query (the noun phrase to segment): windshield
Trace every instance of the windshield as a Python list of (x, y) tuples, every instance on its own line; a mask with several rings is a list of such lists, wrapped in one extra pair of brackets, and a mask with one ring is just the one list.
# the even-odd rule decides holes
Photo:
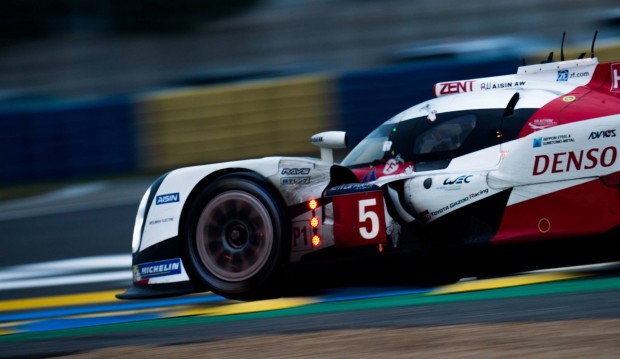
[(345, 158), (341, 163), (342, 166), (347, 166), (347, 167), (373, 163), (374, 161), (382, 159), (385, 151), (389, 151), (391, 146), (389, 139), (390, 134), (396, 126), (395, 122), (389, 124), (385, 124), (379, 127), (372, 132), (357, 145)]

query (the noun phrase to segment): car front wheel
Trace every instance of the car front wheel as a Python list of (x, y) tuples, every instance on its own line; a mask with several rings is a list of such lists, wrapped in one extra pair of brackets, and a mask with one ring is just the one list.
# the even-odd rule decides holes
[(230, 298), (241, 299), (257, 299), (274, 295), (275, 284), (278, 280), (285, 255), (284, 240), (286, 231), (284, 206), (278, 195), (262, 177), (252, 174), (240, 173), (221, 177), (203, 189), (190, 207), (186, 229), (186, 244), (187, 252), (196, 280), (214, 292)]

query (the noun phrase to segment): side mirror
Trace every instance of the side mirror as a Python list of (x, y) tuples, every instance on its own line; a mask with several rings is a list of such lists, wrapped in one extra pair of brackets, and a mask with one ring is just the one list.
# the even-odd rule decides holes
[(321, 159), (323, 162), (333, 163), (333, 149), (342, 148), (347, 148), (347, 137), (346, 132), (340, 131), (328, 131), (313, 135), (310, 140), (313, 145), (320, 147)]

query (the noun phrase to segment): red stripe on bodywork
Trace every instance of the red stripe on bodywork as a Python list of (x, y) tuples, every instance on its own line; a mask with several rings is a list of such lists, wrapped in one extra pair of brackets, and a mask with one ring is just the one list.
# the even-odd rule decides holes
[(542, 240), (566, 237), (572, 237), (605, 233), (614, 227), (620, 225), (620, 195), (617, 183), (612, 186), (606, 185), (600, 178), (585, 183), (509, 206), (505, 210), (498, 232), (491, 242), (509, 243)]
[(618, 114), (620, 110), (617, 103), (617, 99), (620, 94), (611, 91), (612, 87), (611, 69), (614, 64), (602, 64), (597, 66), (591, 80), (587, 85), (578, 87), (569, 93), (563, 95), (551, 101), (534, 113), (524, 126), (519, 134), (519, 138), (524, 137), (538, 130), (536, 128), (542, 124), (553, 122), (554, 126), (561, 125), (616, 114)]

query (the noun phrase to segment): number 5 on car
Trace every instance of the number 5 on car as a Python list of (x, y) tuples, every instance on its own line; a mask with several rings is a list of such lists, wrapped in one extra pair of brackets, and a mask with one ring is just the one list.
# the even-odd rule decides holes
[(336, 240), (335, 247), (344, 247), (359, 246), (386, 242), (386, 232), (384, 208), (384, 204), (382, 191), (367, 192), (333, 196), (334, 216), (334, 237)]

